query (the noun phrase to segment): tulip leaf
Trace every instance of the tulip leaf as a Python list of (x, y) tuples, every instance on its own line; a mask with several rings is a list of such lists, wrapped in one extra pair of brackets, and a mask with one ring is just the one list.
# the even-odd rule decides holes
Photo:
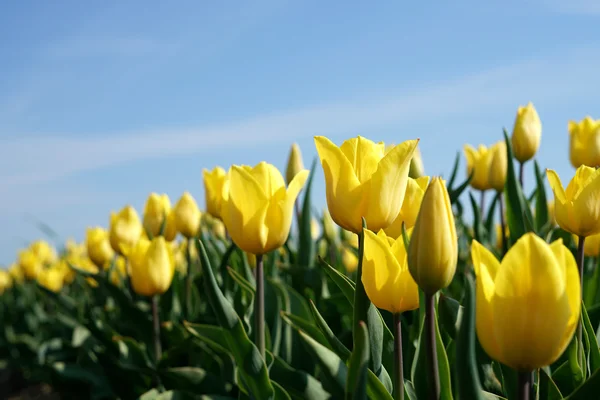
[(548, 205), (546, 193), (545, 188), (545, 183), (543, 175), (540, 169), (537, 161), (534, 161), (534, 166), (537, 188), (536, 200), (535, 209), (535, 224), (536, 232), (538, 232), (538, 235), (542, 237), (546, 234), (543, 229), (547, 224), (549, 220)]
[(595, 371), (591, 377), (581, 385), (572, 393), (565, 399), (572, 400), (587, 400), (597, 398), (598, 394), (600, 391), (600, 370)]
[(227, 271), (232, 278), (233, 278), (235, 282), (239, 284), (241, 288), (250, 294), (251, 294), (252, 299), (254, 297), (255, 293), (255, 288), (253, 283), (251, 283), (245, 279), (242, 275), (232, 268), (231, 267), (227, 267)]
[(456, 343), (456, 357), (457, 379), (459, 398), (464, 399), (483, 400), (482, 387), (479, 378), (475, 348), (476, 339), (475, 326), (475, 298), (473, 278), (469, 275), (466, 275), (466, 285), (465, 289), (464, 310), (457, 336)]
[(294, 398), (325, 400), (331, 398), (331, 394), (326, 391), (318, 380), (304, 371), (296, 369), (287, 364), (284, 360), (277, 356), (273, 356), (273, 363), (270, 369), (270, 375), (271, 379), (280, 385)]
[(539, 400), (558, 400), (563, 399), (563, 396), (553, 380), (544, 367), (539, 370), (539, 381), (538, 385), (539, 389)]
[(274, 390), (269, 379), (266, 365), (255, 345), (250, 341), (239, 317), (235, 312), (233, 307), (225, 297), (217, 285), (205, 248), (201, 240), (196, 240), (197, 251), (200, 256), (204, 277), (205, 293), (221, 327), (228, 344), (228, 349), (232, 352), (238, 368), (238, 372), (242, 378), (244, 384), (255, 398), (268, 399), (273, 398)]
[(350, 304), (353, 304), (355, 287), (355, 284), (347, 277), (328, 264), (325, 260), (319, 257), (320, 262), (324, 268), (325, 273), (329, 276), (332, 281), (336, 284)]
[[(474, 216), (473, 231), (474, 229), (474, 239), (479, 242), (483, 242), (483, 228), (481, 220), (482, 212), (477, 203), (471, 191), (469, 197), (471, 204)], [(483, 196), (483, 192), (481, 195)]]
[(221, 377), (213, 375), (201, 368), (195, 367), (178, 367), (159, 370), (161, 381), (166, 389), (175, 389), (187, 391), (195, 393), (206, 393), (226, 395), (231, 389), (231, 385), (224, 382)]
[(460, 152), (457, 152), (450, 177), (448, 181), (448, 190), (450, 191), (454, 184), (457, 175), (461, 154)]
[(523, 193), (522, 188), (517, 178), (514, 163), (512, 144), (505, 128), (504, 134), (507, 152), (508, 167), (504, 192), (506, 203), (507, 223), (509, 228), (511, 243), (515, 243), (523, 235), (529, 231), (525, 221), (533, 221), (529, 204), (526, 200)]
[(325, 320), (321, 315), (318, 310), (314, 304), (311, 299), (310, 304), (311, 309), (312, 313), (318, 327), (319, 328), (329, 344), (330, 348), (341, 358), (344, 360), (348, 360), (351, 354), (351, 353), (332, 331)]
[[(292, 332), (290, 324), (282, 324), (280, 314), (278, 313), (273, 317), (274, 322), (271, 328), (272, 344), (272, 353), (279, 356), (283, 341), (283, 351), (282, 358), (288, 362), (291, 362), (292, 358)], [(277, 309), (289, 313), (291, 312), (290, 297), (288, 293), (281, 283), (275, 280), (267, 278), (267, 281), (276, 293)]]
[(488, 210), (487, 215), (484, 226), (488, 234), (488, 239), (491, 235), (491, 232), (494, 232), (495, 213), (497, 205), (499, 204), (502, 198), (502, 192), (498, 192), (493, 198)]
[(456, 189), (450, 190), (449, 191), (449, 196), (451, 204), (452, 204), (456, 203), (461, 194), (465, 191), (472, 179), (474, 175), (474, 170), (473, 170), (466, 180), (460, 185)]
[(311, 322), (293, 314), (284, 312), (281, 312), (281, 316), (285, 323), (293, 328), (299, 331), (303, 331), (307, 335), (311, 337), (314, 340), (326, 347), (327, 347), (328, 343), (326, 339), (318, 328)]
[(349, 361), (348, 372), (348, 376), (346, 390), (346, 399), (349, 400), (355, 399), (366, 400), (367, 398), (366, 385), (366, 378), (369, 360), (369, 352), (370, 354), (367, 326), (362, 320), (359, 324), (359, 328), (353, 351)]
[(446, 296), (440, 293), (438, 306), (439, 320), (443, 329), (453, 339), (455, 339), (461, 323), (461, 319), (464, 313), (464, 307), (460, 305), (460, 303), (454, 299)]
[(308, 179), (305, 186), (303, 204), (299, 222), (299, 242), (297, 264), (298, 265), (309, 269), (313, 267), (315, 252), (315, 243), (312, 238), (311, 226), (312, 218), (312, 212), (311, 197), (313, 177), (314, 177), (317, 160), (315, 159), (312, 164)]
[(591, 374), (600, 368), (600, 351), (598, 343), (595, 332), (592, 326), (588, 315), (586, 309), (585, 305), (582, 301), (581, 312), (581, 316), (584, 329), (588, 340), (586, 341), (587, 347), (587, 353), (589, 353), (589, 357), (588, 361)]
[(273, 384), (274, 390), (274, 399), (277, 400), (291, 400), (290, 396), (284, 388), (276, 382), (275, 381), (271, 381), (272, 386)]

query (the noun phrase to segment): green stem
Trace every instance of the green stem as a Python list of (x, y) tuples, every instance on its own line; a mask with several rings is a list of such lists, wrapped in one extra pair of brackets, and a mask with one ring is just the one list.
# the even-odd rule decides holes
[(155, 358), (157, 364), (162, 356), (162, 351), (160, 333), (160, 326), (159, 307), (158, 300), (160, 296), (156, 295), (152, 297), (152, 306), (153, 328), (153, 334), (154, 346)]
[[(584, 267), (584, 256), (585, 236), (579, 236), (579, 242), (576, 255), (576, 261), (578, 266), (580, 278), (581, 291), (582, 297), (583, 295)], [(579, 362), (583, 370), (584, 361), (583, 346), (583, 332), (582, 321), (580, 317), (577, 329), (578, 350)]]
[(532, 386), (532, 372), (530, 371), (524, 372), (520, 371), (518, 372), (517, 399), (520, 400), (529, 400)]
[(356, 341), (358, 329), (360, 329), (360, 321), (367, 322), (367, 316), (368, 308), (370, 303), (366, 294), (362, 281), (362, 269), (364, 249), (364, 231), (358, 234), (358, 261), (356, 282), (354, 302), (353, 327), (353, 331), (354, 349), (357, 345)]
[(481, 191), (480, 202), (480, 220), (483, 221), (485, 217), (485, 211), (484, 213), (485, 203), (485, 191), (483, 190)]
[(185, 284), (184, 301), (184, 311), (185, 309), (184, 315), (185, 319), (189, 321), (191, 318), (191, 290), (193, 279), (193, 275), (191, 258), (190, 241), (188, 240), (186, 244), (186, 255), (187, 271)]
[(499, 197), (500, 219), (501, 223), (502, 245), (502, 249), (504, 254), (507, 252), (508, 248), (507, 238), (506, 231), (506, 223), (504, 215), (504, 200), (502, 192)]
[(401, 313), (394, 313), (393, 317), (394, 349), (395, 370), (394, 371), (394, 400), (404, 400), (404, 385), (403, 370), (402, 347), (401, 322)]
[(264, 306), (264, 286), (263, 255), (256, 255), (256, 265), (255, 272), (256, 290), (254, 302), (254, 316), (255, 344), (264, 360), (265, 354), (265, 329)]
[(436, 334), (435, 307), (435, 293), (431, 294), (432, 295), (426, 293), (425, 296), (426, 303), (425, 308), (426, 312), (425, 319), (425, 334), (428, 374), (430, 378), (430, 394), (429, 398), (432, 400), (436, 400), (440, 399), (441, 388), (438, 368)]
[(522, 162), (520, 162), (519, 173), (519, 182), (522, 189), (523, 189), (524, 181), (524, 163)]

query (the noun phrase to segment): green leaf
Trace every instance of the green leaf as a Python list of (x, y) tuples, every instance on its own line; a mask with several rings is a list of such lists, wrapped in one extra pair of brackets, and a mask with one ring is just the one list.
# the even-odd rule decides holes
[(162, 382), (166, 389), (176, 389), (194, 393), (227, 394), (231, 391), (231, 384), (227, 384), (223, 382), (222, 378), (211, 374), (201, 368), (193, 367), (179, 367), (175, 368), (164, 369), (159, 371)]
[(475, 327), (475, 297), (473, 279), (470, 275), (466, 275), (465, 299), (464, 300), (464, 313), (462, 317), (456, 340), (456, 367), (459, 398), (464, 399), (483, 400), (482, 387), (480, 382), (475, 349), (476, 338)]
[(367, 327), (365, 323), (361, 321), (357, 332), (357, 337), (355, 343), (355, 347), (350, 358), (348, 372), (348, 377), (346, 389), (346, 399), (360, 399), (367, 400), (366, 381), (370, 353)]
[(546, 195), (544, 178), (537, 161), (534, 161), (534, 167), (537, 187), (535, 220), (536, 233), (537, 231), (539, 236), (543, 237), (548, 233), (541, 230), (547, 225), (549, 219), (547, 196)]
[(325, 260), (319, 257), (319, 261), (324, 268), (323, 268), (325, 272), (335, 284), (336, 284), (350, 304), (353, 304), (354, 298), (355, 284), (347, 277), (328, 264)]
[(507, 132), (504, 129), (504, 134), (507, 152), (507, 157), (508, 163), (507, 174), (504, 192), (506, 199), (507, 224), (509, 228), (511, 243), (515, 243), (521, 236), (529, 231), (526, 221), (533, 221), (530, 208), (523, 194), (522, 188), (518, 181), (514, 165), (514, 159), (513, 155), (512, 144)]
[(566, 398), (569, 400), (587, 400), (597, 398), (598, 394), (600, 391), (600, 371), (598, 370), (592, 374), (593, 375)]
[(196, 244), (200, 258), (204, 275), (205, 293), (208, 299), (220, 325), (223, 329), (228, 344), (228, 348), (232, 353), (237, 364), (238, 371), (242, 378), (245, 385), (255, 398), (270, 399), (274, 397), (274, 390), (269, 378), (266, 365), (255, 345), (250, 341), (239, 317), (235, 312), (233, 307), (225, 297), (217, 285), (205, 248), (201, 240), (197, 240)]
[(255, 288), (254, 283), (252, 283), (247, 280), (240, 274), (237, 271), (230, 267), (226, 267), (229, 274), (234, 280), (234, 281), (238, 283), (242, 289), (249, 293), (253, 298), (255, 294)]
[(457, 152), (455, 159), (450, 177), (448, 181), (448, 190), (450, 191), (454, 184), (457, 175), (461, 154), (460, 152)]
[(318, 380), (309, 374), (301, 370), (295, 369), (289, 365), (280, 357), (274, 356), (274, 361), (270, 369), (270, 375), (271, 379), (279, 384), (292, 396), (296, 398), (323, 400), (331, 398), (331, 394), (326, 391)]
[(439, 322), (444, 330), (449, 334), (452, 339), (455, 339), (461, 323), (461, 319), (464, 312), (464, 307), (460, 305), (460, 303), (454, 299), (446, 296), (440, 293), (438, 306), (439, 318)]
[(277, 400), (291, 400), (291, 398), (284, 388), (276, 382), (272, 380), (271, 384), (272, 384), (275, 391), (275, 394), (274, 399)]
[(564, 399), (560, 391), (546, 370), (546, 368), (541, 368), (543, 369), (539, 369), (539, 384), (540, 390), (539, 400), (557, 400)]
[(481, 220), (481, 213), (482, 211), (477, 204), (477, 203), (471, 191), (469, 197), (471, 204), (473, 212), (474, 223), (473, 225), (474, 235), (474, 239), (479, 242), (483, 242), (483, 226)]
[(338, 356), (344, 360), (349, 360), (351, 353), (332, 331), (325, 320), (321, 315), (318, 310), (314, 304), (311, 299), (310, 303), (311, 310), (317, 326), (320, 330), (326, 339), (330, 347)]
[(312, 164), (308, 179), (305, 186), (305, 190), (302, 210), (299, 225), (299, 241), (297, 265), (310, 269), (313, 265), (315, 257), (315, 244), (312, 238), (311, 225), (312, 214), (311, 197), (311, 193), (313, 178), (315, 174), (316, 162), (316, 158)]
[(185, 328), (193, 335), (214, 349), (220, 352), (229, 353), (228, 346), (229, 346), (226, 337), (226, 332), (220, 327), (218, 326), (190, 323), (186, 321), (184, 323)]
[(588, 337), (586, 353), (589, 353), (588, 363), (589, 363), (590, 372), (593, 373), (599, 369), (600, 369), (600, 351), (598, 343), (595, 332), (592, 326), (588, 315), (586, 309), (585, 305), (582, 301), (581, 310), (581, 314), (583, 326)]
[(494, 227), (496, 212), (496, 206), (500, 203), (502, 196), (502, 192), (498, 192), (493, 198), (488, 210), (487, 215), (484, 226), (488, 234), (488, 240), (491, 235), (491, 232), (494, 232)]
[(285, 323), (299, 331), (303, 331), (309, 336), (316, 341), (326, 347), (327, 347), (327, 341), (319, 329), (311, 322), (295, 315), (290, 313), (281, 312), (281, 316)]

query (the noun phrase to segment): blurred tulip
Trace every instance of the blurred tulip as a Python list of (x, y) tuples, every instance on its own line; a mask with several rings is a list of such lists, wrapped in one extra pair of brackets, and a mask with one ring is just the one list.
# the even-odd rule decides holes
[(70, 238), (66, 240), (65, 247), (68, 255), (80, 257), (86, 255), (87, 253), (86, 243), (85, 242), (79, 243), (77, 243), (74, 239)]
[(115, 254), (109, 240), (109, 233), (104, 229), (100, 227), (95, 227), (93, 228), (88, 228), (86, 232), (87, 254), (93, 263), (100, 268), (105, 268), (113, 259)]
[(256, 268), (256, 255), (249, 253), (245, 252), (246, 256), (249, 266), (253, 269)]
[(313, 240), (314, 241), (315, 241), (319, 239), (321, 235), (321, 227), (318, 221), (314, 218), (312, 218), (311, 221), (311, 236)]
[(368, 230), (364, 230), (364, 254), (362, 268), (362, 281), (367, 295), (375, 306), (393, 313), (400, 313), (419, 308), (419, 294), (418, 287), (409, 271), (407, 263), (407, 254), (402, 237), (397, 240), (387, 236), (382, 229), (376, 234)]
[(294, 143), (291, 147), (290, 152), (288, 157), (288, 161), (286, 171), (286, 181), (287, 185), (290, 185), (294, 177), (299, 173), (305, 169), (303, 164), (302, 155), (298, 144)]
[(356, 233), (362, 232), (362, 217), (366, 219), (368, 228), (375, 231), (386, 228), (396, 219), (405, 196), (410, 163), (419, 140), (408, 140), (394, 147), (386, 154), (384, 145), (359, 136), (348, 140), (338, 147), (327, 138), (322, 136), (315, 136), (315, 144), (325, 173), (326, 193), (328, 208), (334, 221), (343, 228)]
[(570, 138), (570, 161), (573, 167), (577, 168), (582, 165), (592, 167), (596, 167), (600, 166), (600, 120), (594, 120), (588, 116), (578, 123), (574, 121), (569, 121), (568, 127)]
[(419, 286), (428, 296), (449, 285), (455, 274), (458, 254), (458, 242), (453, 214), (447, 189), (445, 185), (445, 181), (438, 177), (434, 177), (426, 190), (414, 228), (408, 252), (409, 271)]
[(356, 253), (353, 249), (349, 248), (346, 246), (342, 246), (341, 253), (342, 263), (347, 272), (351, 274), (357, 270), (358, 266), (358, 257)]
[(28, 279), (35, 280), (43, 267), (41, 262), (33, 251), (29, 249), (20, 251), (18, 259), (18, 263), (24, 275)]
[(12, 285), (12, 279), (11, 275), (7, 270), (1, 269), (0, 270), (0, 295), (4, 293), (6, 289), (10, 288)]
[[(502, 232), (502, 228), (501, 224), (496, 224), (495, 227), (496, 238), (496, 242), (495, 244), (497, 249), (501, 250), (503, 249)], [(505, 233), (506, 235), (504, 239), (509, 240), (510, 237), (509, 228), (508, 226), (505, 226)]]
[(492, 149), (488, 149), (485, 145), (479, 145), (478, 150), (467, 144), (464, 147), (464, 152), (467, 163), (467, 175), (470, 176), (473, 172), (473, 176), (470, 182), (470, 186), (477, 190), (484, 191), (492, 188), (489, 177), (492, 154)]
[(338, 239), (338, 230), (328, 210), (324, 209), (322, 216), (322, 224), (324, 232), (325, 237), (329, 243), (336, 243)]
[(397, 217), (389, 227), (384, 229), (386, 235), (396, 239), (402, 235), (402, 224), (404, 221), (406, 229), (412, 228), (415, 224), (422, 200), (430, 179), (428, 176), (423, 176), (416, 179), (409, 178), (408, 181), (405, 197), (400, 211)]
[(327, 240), (321, 239), (323, 240), (319, 240), (317, 244), (317, 253), (321, 258), (325, 259), (327, 256), (327, 251), (329, 247)]
[(117, 213), (111, 213), (109, 235), (109, 240), (112, 247), (116, 253), (121, 255), (127, 252), (135, 245), (142, 235), (143, 228), (137, 212), (134, 208), (128, 205)]
[(222, 211), (223, 221), (234, 243), (243, 250), (252, 254), (261, 255), (282, 246), (288, 237), (291, 225), (294, 203), (308, 176), (309, 171), (305, 170), (298, 173), (287, 188), (279, 171), (273, 165), (262, 162), (253, 167), (245, 166), (232, 166), (229, 172), (229, 178), (224, 190), (224, 201)]
[(499, 141), (490, 148), (491, 155), (489, 175), (489, 183), (491, 188), (501, 193), (504, 189), (506, 178), (508, 165), (506, 144), (505, 141)]
[(170, 286), (173, 278), (175, 268), (173, 251), (170, 245), (166, 242), (164, 238), (159, 236), (149, 241), (142, 238), (134, 248), (129, 258), (131, 283), (134, 291), (140, 295), (148, 297), (165, 293)]
[(109, 277), (110, 282), (115, 286), (119, 286), (119, 284), (128, 276), (127, 269), (127, 260), (123, 257), (120, 256), (116, 258), (113, 268), (110, 272)]
[(8, 269), (8, 271), (11, 276), (14, 283), (22, 283), (25, 277), (24, 278), (24, 273), (20, 266), (16, 263), (13, 263)]
[(203, 172), (203, 179), (205, 191), (205, 197), (207, 212), (209, 214), (216, 218), (221, 218), (221, 211), (223, 200), (223, 187), (227, 178), (227, 173), (222, 167), (216, 167), (211, 171), (204, 169)]
[(552, 170), (547, 170), (547, 174), (550, 185), (554, 193), (554, 205), (556, 222), (563, 229), (576, 235), (585, 237), (600, 233), (600, 203), (599, 199), (600, 187), (600, 169), (596, 169), (582, 165), (577, 170), (574, 177), (569, 183), (565, 191), (558, 175)]
[(516, 242), (500, 263), (490, 251), (476, 241), (473, 241), (471, 253), (477, 278), (476, 311), (476, 330), (481, 345), (491, 358), (520, 371), (530, 371), (550, 365), (559, 358), (571, 340), (580, 317), (580, 289), (578, 269), (573, 256), (563, 244), (561, 238), (550, 245), (532, 233), (527, 233)]
[(161, 229), (164, 223), (164, 229), (162, 234), (168, 242), (175, 239), (177, 232), (174, 216), (171, 213), (171, 204), (168, 195), (164, 194), (151, 193), (148, 198), (144, 208), (143, 221), (143, 228), (154, 237), (161, 235)]
[(512, 145), (515, 158), (521, 163), (528, 161), (534, 157), (540, 145), (542, 130), (542, 125), (539, 116), (531, 102), (526, 105), (518, 108), (512, 135)]
[(551, 220), (552, 225), (556, 225), (554, 201), (548, 201), (548, 215), (550, 222)]
[(183, 236), (189, 239), (195, 237), (199, 230), (201, 219), (201, 213), (194, 198), (193, 198), (189, 192), (184, 192), (183, 194), (173, 209), (177, 231), (181, 232)]
[[(597, 234), (586, 237), (584, 243), (584, 255), (591, 257), (596, 257), (600, 255), (600, 234)], [(579, 245), (579, 238), (577, 235), (573, 235), (574, 240), (577, 245)]]
[(42, 264), (47, 265), (55, 261), (57, 257), (55, 249), (47, 242), (42, 240), (39, 240), (31, 243), (30, 248), (37, 258)]
[(39, 273), (37, 279), (38, 283), (45, 288), (53, 292), (58, 293), (62, 289), (63, 285), (64, 275), (64, 271), (59, 268), (43, 268)]

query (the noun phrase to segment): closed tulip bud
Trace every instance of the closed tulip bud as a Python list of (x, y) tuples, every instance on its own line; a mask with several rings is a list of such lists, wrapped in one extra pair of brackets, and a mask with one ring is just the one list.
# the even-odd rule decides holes
[(358, 257), (356, 253), (353, 249), (346, 246), (342, 246), (341, 251), (342, 264), (348, 273), (352, 273), (356, 271), (358, 267)]
[(145, 205), (143, 217), (143, 226), (146, 231), (150, 233), (153, 237), (161, 235), (161, 229), (164, 223), (164, 228), (162, 234), (167, 241), (173, 241), (177, 232), (175, 224), (175, 219), (173, 215), (171, 215), (171, 204), (168, 195), (164, 194), (151, 193)]
[(409, 172), (409, 177), (416, 179), (420, 178), (420, 177), (424, 176), (424, 168), (421, 153), (418, 147), (415, 150), (415, 151), (411, 160)]
[(183, 194), (173, 209), (177, 230), (185, 237), (189, 239), (195, 237), (199, 230), (201, 219), (201, 213), (195, 200), (189, 192), (184, 192)]
[(409, 271), (407, 261), (407, 253), (402, 238), (395, 240), (385, 234), (383, 230), (379, 231), (377, 235), (368, 230), (364, 230), (364, 248), (362, 280), (367, 295), (375, 306), (393, 313), (401, 313), (409, 310), (413, 310), (419, 307), (419, 294), (418, 287)]
[(542, 125), (538, 113), (531, 102), (526, 105), (518, 108), (511, 139), (514, 155), (517, 160), (522, 163), (526, 162), (534, 157), (540, 145), (542, 130)]
[(329, 213), (326, 209), (323, 211), (322, 222), (325, 237), (329, 243), (336, 243), (338, 236), (338, 231), (337, 227), (334, 222)]
[(47, 268), (40, 270), (37, 278), (38, 284), (50, 291), (57, 293), (62, 289), (64, 282), (64, 271), (60, 268), (51, 267), (53, 268)]
[(56, 252), (54, 248), (47, 242), (42, 240), (39, 240), (31, 243), (30, 248), (37, 258), (42, 264), (47, 265), (55, 261), (56, 259)]
[(303, 170), (297, 174), (287, 188), (279, 171), (273, 165), (262, 162), (253, 167), (245, 166), (232, 166), (229, 172), (229, 178), (224, 191), (225, 196), (222, 211), (223, 221), (234, 243), (244, 251), (258, 255), (265, 254), (282, 246), (288, 237), (291, 225), (294, 203), (308, 176), (309, 171)]
[(227, 173), (222, 167), (216, 167), (211, 171), (203, 169), (203, 177), (205, 192), (205, 197), (207, 213), (216, 218), (221, 218), (221, 211), (223, 200), (223, 187), (227, 178)]
[(288, 158), (288, 162), (286, 170), (286, 183), (289, 185), (297, 174), (305, 169), (303, 163), (301, 152), (299, 147), (295, 142), (291, 148)]
[(212, 233), (217, 237), (221, 239), (225, 239), (226, 237), (226, 231), (225, 226), (222, 222), (221, 220), (214, 220), (213, 224), (212, 225)]
[(12, 286), (12, 279), (10, 274), (7, 270), (0, 269), (0, 295), (4, 293), (5, 291), (6, 290)]
[(404, 223), (406, 229), (412, 228), (415, 224), (422, 200), (428, 185), (430, 177), (426, 176), (415, 179), (409, 178), (403, 203), (400, 212), (392, 224), (388, 228), (384, 229), (386, 235), (396, 239), (402, 235), (402, 224)]
[(600, 120), (594, 120), (588, 116), (578, 123), (574, 121), (569, 121), (568, 126), (570, 141), (570, 161), (573, 167), (577, 168), (582, 165), (586, 165), (592, 167), (600, 166)]
[(24, 279), (24, 275), (23, 271), (18, 264), (14, 263), (8, 269), (8, 271), (14, 283), (22, 283)]
[(582, 165), (577, 170), (574, 177), (569, 183), (565, 191), (558, 175), (552, 170), (547, 170), (547, 174), (550, 185), (554, 193), (554, 198), (555, 216), (557, 224), (563, 229), (576, 235), (585, 237), (600, 233), (600, 201), (598, 201), (598, 194), (600, 191), (600, 169), (596, 169)]
[(476, 291), (476, 332), (482, 347), (491, 358), (519, 371), (530, 371), (550, 365), (559, 358), (571, 340), (580, 317), (581, 294), (578, 269), (573, 255), (562, 243), (561, 238), (550, 245), (532, 233), (526, 233), (514, 244), (500, 263), (490, 251), (476, 241), (473, 241), (471, 253), (477, 280)]
[(502, 192), (504, 189), (508, 165), (507, 156), (506, 145), (504, 141), (500, 141), (490, 148), (491, 155), (489, 175), (489, 184), (495, 191)]
[(166, 242), (164, 238), (159, 236), (149, 241), (145, 239), (141, 239), (136, 245), (129, 256), (131, 283), (134, 291), (138, 294), (144, 296), (151, 296), (163, 294), (169, 289), (173, 278), (175, 267), (173, 251), (171, 246)]
[(491, 149), (489, 149), (484, 145), (479, 145), (478, 150), (469, 145), (464, 145), (464, 152), (467, 163), (467, 175), (469, 176), (473, 174), (470, 184), (474, 189), (484, 191), (492, 188), (489, 177), (490, 173), (491, 157)]
[(109, 236), (109, 240), (112, 247), (116, 253), (121, 255), (129, 251), (142, 236), (143, 228), (137, 212), (134, 208), (128, 205), (122, 209), (119, 213), (111, 213)]
[(416, 282), (425, 293), (430, 295), (448, 286), (453, 279), (456, 269), (458, 253), (458, 244), (454, 218), (448, 193), (445, 185), (445, 181), (438, 177), (434, 177), (426, 190), (412, 235), (408, 252), (408, 263), (410, 272)]
[(28, 249), (26, 250), (22, 250), (19, 254), (18, 263), (26, 279), (35, 280), (43, 266), (41, 262), (32, 250)]
[(88, 228), (86, 233), (87, 253), (93, 263), (100, 268), (104, 268), (111, 262), (114, 257), (114, 251), (110, 244), (108, 231), (100, 227), (95, 227), (93, 228)]
[(400, 211), (405, 195), (411, 160), (419, 140), (408, 140), (394, 147), (386, 153), (384, 143), (375, 143), (361, 136), (345, 141), (339, 148), (324, 136), (315, 136), (315, 143), (325, 175), (326, 193), (328, 208), (334, 221), (344, 229), (357, 233), (362, 232), (362, 217), (366, 219), (368, 228), (376, 231), (386, 228), (393, 223)]

